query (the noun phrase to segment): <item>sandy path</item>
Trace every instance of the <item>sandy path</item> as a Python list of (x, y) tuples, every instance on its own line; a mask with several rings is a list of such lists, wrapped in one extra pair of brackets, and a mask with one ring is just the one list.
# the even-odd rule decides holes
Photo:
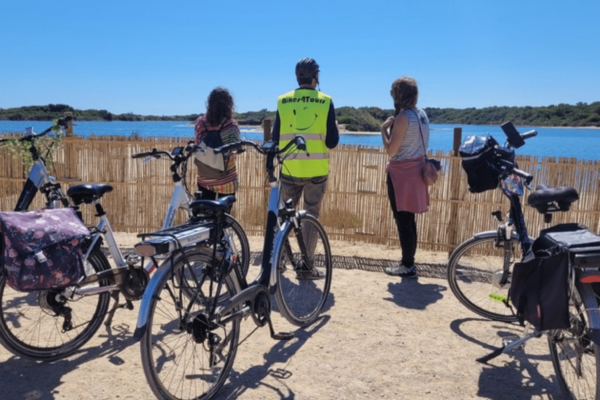
[[(545, 338), (531, 341), (523, 352), (500, 356), (486, 365), (475, 362), (476, 358), (489, 353), (492, 346), (512, 330), (513, 326), (481, 320), (458, 303), (443, 278), (445, 254), (417, 253), (417, 260), (424, 264), (419, 280), (403, 280), (385, 275), (380, 269), (399, 257), (398, 249), (341, 243), (333, 246), (336, 262), (330, 300), (321, 320), (309, 328), (296, 330), (277, 315), (273, 320), (278, 331), (295, 331), (296, 338), (288, 342), (277, 342), (270, 339), (267, 328), (258, 330), (240, 347), (230, 379), (220, 393), (221, 398), (260, 399), (468, 399), (472, 398), (517, 399), (561, 398), (550, 362)], [(50, 364), (37, 363), (16, 358), (0, 347), (0, 399), (140, 399), (153, 398), (143, 375), (138, 344), (132, 341), (137, 309), (133, 311), (118, 311), (111, 327), (103, 327), (93, 340), (72, 357)], [(243, 337), (254, 328), (250, 319), (243, 323)], [(252, 240), (252, 251), (258, 249), (258, 240)]]

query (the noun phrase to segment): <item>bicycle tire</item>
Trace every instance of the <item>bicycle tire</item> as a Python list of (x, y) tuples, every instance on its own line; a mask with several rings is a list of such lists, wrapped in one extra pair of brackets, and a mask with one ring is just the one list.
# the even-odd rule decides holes
[[(450, 288), (459, 301), (468, 309), (482, 317), (502, 322), (516, 322), (517, 318), (511, 307), (507, 306), (510, 283), (510, 278), (504, 285), (500, 283), (505, 261), (505, 250), (503, 246), (496, 247), (497, 233), (492, 231), (487, 235), (474, 237), (459, 245), (451, 254), (448, 265), (447, 276)], [(522, 259), (518, 240), (513, 240), (509, 256), (509, 273), (512, 273), (513, 263)]]
[[(214, 298), (210, 293), (210, 284), (213, 284), (212, 291), (216, 290), (215, 282), (205, 274), (199, 275), (197, 281), (191, 279), (192, 274), (184, 272), (188, 269), (180, 255), (173, 262), (171, 270), (162, 276), (153, 293), (148, 293), (152, 298), (150, 305), (146, 329), (141, 340), (141, 356), (144, 373), (153, 393), (160, 399), (205, 399), (212, 398), (224, 384), (231, 371), (237, 350), (240, 332), (240, 318), (222, 319), (223, 323), (213, 330), (196, 330), (196, 325), (206, 317), (206, 307), (212, 305)], [(195, 272), (203, 270), (213, 262), (211, 249), (197, 247), (186, 250), (186, 256)], [(226, 296), (233, 296), (240, 290), (236, 275), (233, 271), (224, 280), (223, 290), (227, 291)], [(183, 280), (188, 287), (184, 289), (180, 285)], [(196, 288), (196, 295), (188, 295)], [(183, 294), (178, 293), (179, 290), (186, 290)], [(177, 274), (180, 279), (173, 279)]]
[[(309, 214), (303, 214), (298, 217), (298, 230), (294, 224), (289, 224), (283, 234), (283, 243), (273, 256), (277, 270), (278, 280), (275, 294), (278, 307), (280, 312), (291, 324), (302, 327), (310, 325), (316, 321), (328, 298), (332, 279), (332, 258), (329, 242), (324, 229), (317, 219)], [(301, 254), (299, 243), (299, 235), (300, 231), (303, 238), (307, 236), (312, 237), (313, 242), (307, 245), (309, 254)], [(320, 274), (320, 279), (305, 278), (316, 271)], [(307, 258), (314, 264), (308, 267), (308, 272), (304, 272)]]
[[(63, 301), (57, 301), (57, 296), (63, 289), (26, 292), (19, 292), (14, 290), (6, 284), (5, 278), (0, 278), (0, 341), (6, 349), (18, 356), (35, 361), (55, 361), (66, 357), (72, 354), (90, 340), (100, 327), (107, 313), (110, 300), (109, 293), (101, 293), (96, 295), (73, 297), (66, 299), (62, 296)], [(85, 267), (88, 272), (91, 267), (95, 273), (110, 269), (110, 265), (106, 256), (98, 249), (87, 258)], [(68, 307), (71, 312), (72, 328), (68, 330), (62, 329), (65, 322), (65, 308), (58, 312), (56, 306)], [(94, 284), (104, 286), (109, 283), (104, 280)], [(85, 317), (91, 315), (90, 319)]]
[[(239, 259), (240, 270), (243, 276), (247, 276), (251, 255), (249, 242), (245, 231), (241, 225), (234, 217), (229, 214), (226, 214), (226, 224), (228, 227), (224, 229), (224, 235), (231, 235), (233, 248), (232, 250), (237, 256), (238, 261)], [(203, 246), (208, 247), (213, 246), (213, 241), (208, 241), (204, 242)]]
[[(600, 376), (600, 346), (592, 342), (586, 335), (587, 327), (587, 316), (578, 289), (574, 288), (569, 304), (570, 328), (552, 331), (547, 335), (551, 358), (558, 381), (565, 397), (569, 399), (600, 399), (600, 389), (597, 384)], [(596, 303), (595, 308), (599, 307)]]
[(231, 215), (227, 214), (227, 225), (230, 227), (224, 231), (227, 235), (230, 228), (233, 233), (232, 237), (235, 248), (234, 251), (236, 252), (239, 260), (240, 269), (243, 276), (246, 277), (249, 270), (249, 266), (251, 254), (248, 239), (244, 229), (238, 221)]

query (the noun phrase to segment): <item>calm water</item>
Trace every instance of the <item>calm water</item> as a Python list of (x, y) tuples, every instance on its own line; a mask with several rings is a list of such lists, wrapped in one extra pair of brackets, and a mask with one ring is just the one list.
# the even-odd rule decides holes
[[(600, 159), (600, 129), (547, 128), (541, 127), (516, 127), (521, 133), (535, 128), (539, 135), (529, 140), (525, 146), (517, 150), (518, 154), (526, 154), (536, 156), (572, 157), (580, 159), (593, 160)], [(128, 136), (134, 133), (141, 136), (170, 137), (183, 136), (193, 138), (193, 126), (185, 122), (76, 122), (74, 129), (75, 134), (84, 137), (91, 135), (119, 135)], [(430, 149), (441, 150), (445, 152), (452, 150), (453, 140), (453, 129), (458, 126), (454, 125), (432, 124), (431, 129)], [(26, 127), (34, 127), (35, 132), (40, 132), (50, 126), (49, 121), (0, 121), (0, 133), (9, 132), (23, 132)], [(491, 126), (457, 125), (462, 128), (463, 132), (463, 139), (470, 135), (484, 135), (489, 133), (502, 143), (506, 137), (499, 126)], [(370, 146), (381, 146), (381, 140), (379, 135), (341, 135), (340, 143)], [(247, 139), (254, 140), (262, 140), (263, 136), (262, 131), (248, 130), (242, 129), (242, 136)]]

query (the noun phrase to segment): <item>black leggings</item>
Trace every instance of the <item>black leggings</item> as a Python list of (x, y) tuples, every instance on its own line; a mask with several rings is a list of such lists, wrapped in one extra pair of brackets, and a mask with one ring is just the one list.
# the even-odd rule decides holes
[(402, 253), (402, 258), (401, 262), (404, 266), (409, 267), (414, 265), (414, 259), (417, 247), (417, 231), (415, 214), (407, 211), (397, 211), (396, 204), (395, 195), (392, 182), (388, 173), (387, 178), (387, 186), (391, 209), (397, 226)]

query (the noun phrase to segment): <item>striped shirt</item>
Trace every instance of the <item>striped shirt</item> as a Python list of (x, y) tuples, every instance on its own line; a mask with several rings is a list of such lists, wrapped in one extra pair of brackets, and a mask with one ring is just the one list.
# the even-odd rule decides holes
[[(415, 106), (414, 108), (400, 111), (407, 116), (408, 122), (407, 131), (397, 154), (390, 158), (391, 161), (401, 161), (425, 155), (428, 146), (430, 133), (429, 128), (429, 122), (425, 111)], [(421, 130), (422, 134), (423, 140), (421, 137)], [(419, 128), (419, 121), (421, 126)]]
[[(218, 131), (220, 128), (220, 134), (223, 145), (240, 141), (241, 137), (238, 123), (232, 118), (226, 121), (222, 125), (216, 126), (210, 126), (204, 114), (196, 119), (194, 132), (196, 145), (200, 144), (208, 133), (207, 130), (212, 131)], [(197, 182), (199, 186), (220, 194), (234, 194), (238, 188), (238, 177), (234, 154), (230, 157), (225, 159), (226, 165), (225, 169), (227, 173), (225, 177), (220, 179), (213, 179), (197, 176)]]

